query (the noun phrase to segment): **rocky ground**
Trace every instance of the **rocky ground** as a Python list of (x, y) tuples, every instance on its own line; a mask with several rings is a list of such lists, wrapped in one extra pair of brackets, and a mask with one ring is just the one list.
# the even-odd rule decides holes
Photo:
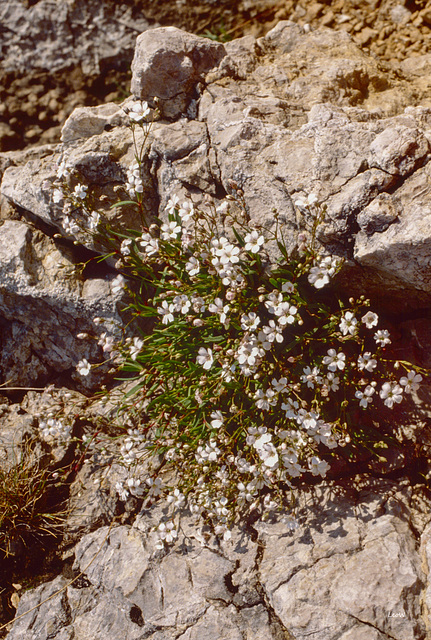
[[(80, 438), (113, 421), (113, 407), (91, 403), (87, 395), (102, 383), (95, 378), (82, 395), (74, 391), (77, 359), (103, 359), (96, 343), (76, 338), (77, 332), (105, 330), (90, 321), (96, 315), (115, 319), (120, 296), (113, 288), (113, 267), (79, 273), (73, 267), (83, 258), (64, 226), (63, 208), (53, 206), (50, 187), (63, 151), (88, 184), (102, 192), (121, 181), (133, 158), (132, 139), (117, 104), (76, 111), (64, 129), (62, 147), (35, 144), (58, 140), (61, 123), (74, 106), (121, 100), (128, 93), (136, 34), (157, 22), (221, 36), (262, 35), (283, 17), (311, 26), (311, 30), (283, 24), (257, 45), (253, 38), (228, 44), (218, 67), (205, 76), (193, 68), (186, 87), (159, 87), (174, 97), (160, 102), (165, 118), (154, 125), (148, 172), (149, 213), (162, 212), (171, 193), (192, 190), (197, 203), (206, 192), (217, 198), (232, 178), (240, 182), (252, 218), (271, 222), (273, 208), (283, 211), (285, 228), (297, 228), (292, 202), (300, 194), (316, 193), (328, 206), (329, 222), (319, 238), (353, 261), (344, 281), (347, 291), (374, 293), (397, 339), (397, 356), (430, 367), (431, 337), (429, 329), (431, 218), (431, 95), (426, 4), (356, 3), (251, 4), (203, 3), (192, 10), (185, 4), (102, 3), (98, 0), (57, 1), (54, 14), (51, 0), (35, 2), (5, 2), (0, 5), (5, 73), (2, 123), (4, 148), (33, 147), (1, 156), (3, 208), (0, 230), (0, 374), (18, 387), (48, 384), (67, 387), (54, 393), (14, 393), (1, 401), (0, 443), (13, 436), (13, 445), (20, 450), (39, 432), (40, 420), (66, 406), (74, 434)], [(149, 529), (161, 519), (160, 510), (121, 505), (115, 487), (125, 468), (110, 463), (119, 451), (106, 447), (110, 474), (95, 453), (72, 467), (72, 450), (55, 451), (54, 464), (71, 472), (63, 548), (12, 548), (8, 561), (0, 562), (0, 624), (24, 614), (9, 630), (9, 640), (143, 640), (267, 640), (309, 640), (425, 640), (429, 635), (431, 544), (429, 477), (429, 385), (422, 386), (415, 415), (396, 417), (414, 436), (409, 451), (390, 450), (378, 464), (352, 469), (350, 476), (297, 495), (299, 530), (293, 533), (282, 519), (235, 529), (233, 542), (223, 544), (206, 537), (184, 516), (182, 537), (170, 552), (157, 553)], [(6, 469), (13, 448), (0, 444), (0, 469)], [(174, 36), (158, 42), (168, 64)], [(147, 100), (147, 82), (136, 76), (136, 94)], [(193, 113), (195, 98), (200, 91), (199, 118)], [(42, 601), (60, 588), (62, 592), (42, 606)], [(114, 514), (118, 515), (114, 529), (106, 528)], [(316, 30), (322, 23), (336, 30)], [(342, 33), (349, 30), (356, 45)], [(174, 120), (186, 111), (191, 117)]]
[[(189, 4), (184, 0), (165, 0), (157, 4), (149, 0), (124, 0), (120, 3), (111, 0), (83, 2), (79, 0), (58, 2), (54, 15), (49, 0), (6, 0), (0, 8), (0, 29), (2, 33), (1, 56), (4, 60), (4, 69), (0, 78), (0, 150), (6, 151), (42, 143), (58, 141), (62, 124), (75, 107), (122, 100), (129, 93), (130, 67), (136, 35), (150, 26), (174, 25), (190, 32), (227, 40), (247, 34), (262, 36), (281, 20), (289, 19), (302, 25), (309, 23), (313, 28), (324, 26), (349, 32), (356, 43), (395, 73), (403, 75), (399, 64), (405, 57), (431, 53), (431, 3), (424, 0), (413, 1), (407, 0), (328, 0), (324, 2), (259, 0), (221, 1), (203, 0)], [(117, 46), (117, 54), (110, 52), (100, 58), (100, 51), (94, 53), (91, 64), (79, 54), (92, 43), (97, 49), (97, 38), (104, 40), (106, 35)], [(34, 55), (35, 45), (40, 45), (41, 40), (45, 40), (52, 59)], [(73, 53), (57, 58), (58, 48), (69, 40)], [(21, 56), (26, 49), (29, 56)]]

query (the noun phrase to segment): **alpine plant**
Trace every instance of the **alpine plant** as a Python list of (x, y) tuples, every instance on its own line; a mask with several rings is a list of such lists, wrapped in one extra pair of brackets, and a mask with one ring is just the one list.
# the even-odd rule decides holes
[[(215, 532), (228, 538), (232, 523), (251, 514), (265, 514), (284, 505), (288, 490), (300, 482), (315, 481), (330, 474), (333, 461), (349, 462), (356, 459), (356, 454), (392, 438), (389, 431), (374, 429), (376, 409), (393, 410), (410, 394), (416, 392), (423, 376), (408, 362), (394, 361), (390, 355), (391, 336), (364, 296), (354, 300), (324, 293), (343, 265), (340, 257), (320, 253), (315, 246), (315, 231), (323, 211), (314, 194), (295, 203), (300, 212), (314, 221), (307, 240), (304, 234), (297, 254), (289, 255), (278, 227), (275, 234), (249, 222), (241, 189), (231, 181), (229, 197), (222, 203), (197, 206), (191, 198), (171, 197), (160, 218), (143, 224), (142, 230), (110, 235), (110, 247), (122, 268), (113, 288), (128, 290), (136, 335), (120, 343), (104, 333), (104, 356), (121, 355), (120, 369), (127, 379), (136, 381), (125, 402), (141, 419), (140, 427), (126, 436), (120, 456), (130, 478), (116, 488), (122, 501), (133, 495), (166, 500), (170, 515), (157, 527), (160, 548), (178, 537), (172, 516), (181, 507), (212, 523)], [(141, 450), (156, 456), (175, 472), (175, 486), (164, 485), (163, 476), (135, 477)], [(142, 153), (137, 151), (135, 160), (128, 169), (125, 189), (130, 199), (114, 206), (141, 206), (143, 189), (141, 175)], [(88, 189), (79, 182), (70, 192), (73, 205), (89, 215), (85, 228), (94, 232), (101, 224), (97, 214), (87, 207)], [(128, 112), (132, 129), (141, 125), (148, 135), (149, 106), (139, 102)], [(60, 164), (58, 176), (64, 182), (70, 176), (67, 162)], [(91, 365), (85, 359), (76, 366), (81, 375), (88, 375)], [(74, 221), (67, 216), (65, 231), (74, 233)], [(270, 260), (268, 246), (279, 256)], [(63, 197), (56, 184), (55, 199)]]

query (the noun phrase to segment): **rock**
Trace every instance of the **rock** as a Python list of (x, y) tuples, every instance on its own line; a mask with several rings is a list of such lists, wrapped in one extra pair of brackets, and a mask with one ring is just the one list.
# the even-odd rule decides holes
[[(408, 515), (404, 509), (402, 496), (393, 496), (389, 500), (368, 490), (362, 492), (363, 499), (353, 507), (353, 503), (335, 497), (326, 499), (320, 488), (309, 505), (309, 523), (292, 535), (281, 538), (282, 529), (276, 525), (260, 525), (266, 544), (260, 567), (261, 580), (276, 614), (297, 640), (305, 640), (312, 633), (318, 633), (320, 639), (368, 637), (370, 627), (379, 632), (375, 637), (380, 639), (392, 637), (405, 639), (423, 637), (425, 626), (420, 613), (420, 594), (426, 578), (422, 571), (415, 538), (408, 525)], [(320, 512), (313, 510), (321, 500), (326, 508)]]
[[(28, 441), (37, 439), (37, 433), (33, 416), (23, 413), (20, 406), (16, 404), (9, 405), (8, 402), (0, 404), (0, 468), (2, 472), (8, 472), (14, 467), (20, 464), (23, 458), (23, 449)], [(40, 446), (38, 453), (40, 456)]]
[[(282, 22), (263, 38), (246, 37), (223, 46), (169, 27), (144, 33), (140, 38), (135, 60), (133, 84), (140, 98), (149, 98), (162, 70), (170, 68), (165, 58), (184, 66), (184, 75), (166, 78), (161, 96), (165, 109), (175, 109), (176, 122), (154, 122), (148, 142), (148, 155), (142, 166), (145, 220), (165, 216), (164, 207), (172, 194), (190, 195), (197, 206), (209, 193), (217, 202), (229, 189), (229, 180), (235, 180), (243, 191), (249, 219), (264, 225), (268, 238), (280, 224), (290, 252), (297, 246), (297, 236), (308, 222), (293, 204), (299, 195), (314, 193), (327, 208), (328, 219), (317, 235), (326, 249), (347, 257), (346, 270), (338, 280), (350, 295), (376, 295), (382, 308), (399, 311), (428, 307), (431, 299), (429, 254), (430, 234), (427, 224), (431, 110), (427, 107), (403, 107), (404, 96), (373, 60), (356, 47), (347, 33), (324, 30), (308, 32), (294, 23)], [(65, 227), (64, 203), (53, 203), (52, 189), (58, 166), (63, 159), (71, 169), (70, 190), (79, 181), (87, 185), (98, 212), (117, 229), (141, 227), (142, 220), (134, 208), (112, 209), (111, 204), (120, 198), (115, 191), (123, 185), (135, 154), (132, 137), (120, 108), (113, 104), (77, 110), (64, 127), (64, 143), (57, 148), (47, 146), (36, 152), (2, 154), (3, 176), (0, 193), (24, 216), (44, 230), (84, 242), (92, 251), (102, 249), (79, 231), (71, 235)], [(88, 329), (91, 316), (99, 315), (106, 302), (93, 304), (90, 299), (103, 299), (107, 282), (96, 278), (76, 290), (88, 300), (73, 303), (58, 349), (45, 337), (42, 357), (35, 344), (35, 327), (27, 334), (25, 322), (9, 309), (14, 297), (3, 298), (2, 313), (6, 321), (4, 346), (0, 361), (3, 372), (9, 371), (17, 385), (48, 379), (53, 366), (71, 372), (78, 359), (96, 353), (89, 344), (75, 341), (70, 334), (70, 323), (79, 311), (86, 318), (78, 323)], [(38, 235), (23, 227), (14, 227), (14, 249), (7, 258), (9, 271), (21, 269), (19, 280), (32, 301), (28, 307), (37, 317), (46, 292), (59, 280), (51, 240), (45, 261), (30, 266), (21, 261)], [(179, 118), (177, 98), (184, 102), (199, 99), (198, 114)], [(48, 290), (36, 282), (46, 268), (56, 274), (46, 278)], [(4, 203), (2, 216), (16, 216)], [(196, 92), (196, 85), (204, 79), (207, 87)], [(267, 244), (273, 258), (277, 255), (275, 245)], [(61, 296), (61, 318), (67, 313)], [(75, 258), (67, 258), (69, 271)], [(186, 82), (178, 95), (178, 83)]]
[(75, 258), (65, 247), (56, 246), (53, 240), (23, 222), (9, 220), (0, 227), (0, 272), (2, 276), (0, 286), (0, 316), (2, 320), (2, 351), (0, 357), (0, 370), (2, 379), (10, 386), (32, 386), (43, 384), (65, 372), (88, 388), (100, 384), (95, 378), (79, 378), (74, 366), (83, 358), (100, 358), (101, 354), (96, 340), (81, 340), (76, 337), (81, 332), (87, 332), (96, 337), (108, 328), (103, 325), (94, 326), (93, 317), (100, 316), (108, 321), (120, 322), (116, 306), (120, 297), (111, 295), (108, 279), (97, 278), (81, 281), (74, 271)]
[[(409, 95), (343, 32), (311, 31), (285, 21), (259, 41), (249, 37), (223, 46), (169, 27), (140, 36), (134, 63), (133, 91), (139, 99), (159, 98), (165, 119), (153, 124), (143, 169), (146, 215), (163, 217), (169, 196), (188, 193), (198, 205), (209, 193), (216, 206), (235, 180), (243, 191), (247, 212), (253, 222), (264, 224), (268, 237), (280, 224), (291, 252), (298, 246), (297, 234), (308, 227), (307, 213), (293, 205), (299, 196), (314, 193), (327, 209), (327, 219), (317, 236), (324, 248), (347, 258), (347, 268), (340, 278), (347, 294), (377, 291), (382, 307), (393, 310), (416, 309), (417, 318), (404, 319), (397, 329), (414, 337), (423, 354), (429, 350), (429, 317), (419, 308), (430, 304), (431, 289), (429, 184), (431, 111), (428, 106), (408, 107)], [(431, 627), (429, 618), (430, 548), (429, 502), (423, 489), (400, 477), (407, 458), (395, 448), (389, 448), (387, 465), (374, 464), (373, 474), (397, 473), (396, 480), (365, 477), (291, 492), (296, 506), (297, 528), (288, 512), (233, 528), (231, 540), (218, 541), (187, 512), (177, 512), (178, 539), (170, 548), (160, 549), (155, 530), (165, 516), (163, 503), (121, 503), (115, 484), (127, 479), (127, 471), (119, 462), (118, 444), (113, 439), (98, 456), (94, 453), (78, 471), (70, 488), (69, 511), (64, 527), (67, 556), (74, 555), (73, 580), (62, 576), (22, 594), (8, 640), (102, 640), (128, 637), (132, 640), (272, 640), (317, 638), (321, 640), (424, 640)], [(66, 379), (88, 391), (100, 386), (100, 374), (78, 380), (75, 366), (82, 357), (98, 362), (104, 358), (97, 341), (112, 321), (122, 323), (116, 309), (121, 297), (110, 287), (115, 274), (107, 270), (77, 278), (75, 267), (80, 258), (71, 241), (82, 236), (65, 231), (65, 207), (51, 198), (57, 165), (64, 159), (71, 170), (69, 189), (79, 180), (87, 185), (95, 204), (107, 193), (101, 212), (119, 228), (141, 228), (142, 221), (134, 212), (125, 211), (122, 221), (110, 207), (136, 153), (120, 107), (112, 105), (76, 110), (64, 127), (62, 145), (37, 152), (1, 155), (2, 194), (8, 201), (0, 231), (0, 321), (2, 326), (1, 377), (18, 386)], [(13, 463), (13, 450), (36, 431), (39, 416), (55, 411), (56, 400), (29, 393), (20, 405), (0, 404), (0, 454), (6, 469)], [(93, 407), (81, 396), (69, 400), (70, 419), (89, 431), (106, 420), (114, 430), (113, 406)], [(144, 462), (133, 471), (143, 480), (157, 473)], [(418, 446), (430, 446), (425, 426), (415, 440)], [(420, 397), (422, 416), (429, 416), (427, 390)], [(105, 317), (105, 325), (94, 325), (94, 316)], [(52, 456), (59, 463), (65, 451), (57, 451)], [(67, 241), (51, 238), (58, 231)], [(90, 243), (90, 257), (99, 249)]]
[[(141, 216), (134, 207), (126, 207), (121, 210), (121, 218), (118, 209), (112, 209), (111, 204), (119, 200), (113, 188), (124, 187), (127, 167), (135, 160), (135, 151), (131, 131), (120, 126), (111, 131), (107, 131), (98, 136), (93, 135), (87, 140), (89, 121), (85, 115), (84, 126), (81, 117), (71, 119), (71, 126), (79, 138), (71, 142), (67, 147), (59, 146), (53, 156), (42, 155), (31, 160), (23, 167), (10, 166), (5, 169), (1, 185), (1, 193), (16, 205), (29, 213), (34, 214), (54, 230), (69, 238), (77, 238), (88, 247), (93, 249), (97, 248), (89, 235), (81, 232), (71, 233), (64, 229), (64, 218), (71, 213), (64, 208), (64, 202), (57, 203), (53, 202), (53, 193), (59, 164), (65, 160), (72, 175), (69, 179), (68, 186), (72, 190), (77, 183), (81, 182), (89, 186), (95, 201), (93, 206), (118, 232), (122, 228), (140, 228), (142, 221)], [(149, 218), (157, 212), (154, 189), (149, 164), (144, 162), (142, 169), (142, 176), (147, 194), (143, 204), (144, 216)], [(138, 146), (142, 143), (142, 134), (136, 137)], [(85, 227), (88, 220), (80, 218), (79, 223)], [(124, 189), (121, 196), (128, 199), (127, 193)], [(100, 124), (100, 117), (95, 115), (95, 120)]]
[(4, 33), (2, 44), (3, 67), (5, 71), (18, 71), (47, 70), (52, 73), (62, 69), (70, 69), (71, 63), (80, 65), (85, 75), (94, 75), (100, 73), (105, 63), (125, 56), (130, 60), (133, 50), (137, 32), (145, 31), (150, 25), (143, 15), (132, 17), (130, 9), (122, 4), (114, 8), (105, 2), (78, 0), (72, 3), (65, 0), (57, 1), (54, 12), (50, 0), (40, 0), (25, 8), (19, 3), (3, 3), (0, 9), (0, 22), (8, 26)]
[(215, 67), (225, 55), (224, 45), (188, 33), (174, 27), (161, 27), (141, 34), (137, 39), (135, 53), (132, 65), (132, 77), (131, 90), (135, 97), (151, 102), (156, 96), (160, 101), (163, 115), (169, 118), (174, 118), (181, 114), (185, 114), (190, 105), (192, 99), (198, 98), (197, 83), (203, 79), (205, 74)]
[[(299, 528), (289, 531), (282, 514), (270, 522), (256, 524), (257, 541), (253, 542), (241, 529), (234, 528), (232, 540), (218, 544), (212, 539), (199, 543), (196, 529), (187, 513), (180, 515), (184, 532), (171, 550), (163, 552), (155, 550), (153, 534), (143, 532), (159, 522), (162, 512), (158, 505), (141, 513), (133, 526), (103, 527), (83, 537), (75, 548), (75, 571), (84, 574), (50, 602), (49, 615), (46, 605), (17, 621), (8, 635), (8, 640), (44, 640), (49, 637), (103, 640), (109, 628), (110, 637), (148, 638), (152, 640), (220, 640), (252, 640), (289, 638), (303, 640), (318, 632), (320, 640), (390, 639), (424, 639), (428, 622), (427, 613), (421, 613), (421, 600), (428, 576), (428, 564), (422, 564), (419, 545), (409, 523), (413, 509), (412, 490), (402, 483), (368, 479), (362, 488), (337, 492), (329, 485), (301, 494), (298, 504)], [(53, 581), (23, 594), (17, 612), (19, 616), (67, 582), (62, 576)], [(428, 555), (429, 524), (421, 528), (423, 557)]]
[(61, 142), (69, 142), (77, 139), (90, 137), (101, 133), (108, 128), (110, 128), (115, 124), (120, 124), (122, 119), (121, 109), (118, 104), (111, 103), (107, 103), (93, 108), (83, 107), (75, 109), (63, 126), (61, 136)]

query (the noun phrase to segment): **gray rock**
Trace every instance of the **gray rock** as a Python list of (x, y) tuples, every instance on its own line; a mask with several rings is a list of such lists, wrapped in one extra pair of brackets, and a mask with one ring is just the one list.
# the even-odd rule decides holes
[[(430, 109), (422, 107), (404, 109), (408, 94), (384, 75), (376, 63), (357, 48), (346, 33), (323, 30), (308, 32), (294, 23), (282, 22), (262, 39), (243, 38), (224, 47), (173, 28), (154, 29), (141, 35), (136, 51), (132, 89), (139, 98), (148, 99), (157, 91), (164, 107), (178, 117), (192, 98), (199, 99), (197, 120), (194, 113), (171, 124), (160, 121), (153, 126), (148, 162), (144, 164), (145, 220), (156, 214), (163, 218), (165, 204), (173, 193), (183, 194), (190, 190), (196, 204), (202, 202), (204, 192), (218, 198), (234, 179), (243, 190), (248, 214), (252, 220), (263, 224), (269, 236), (280, 224), (290, 252), (297, 246), (297, 235), (308, 222), (292, 205), (298, 196), (314, 192), (327, 207), (328, 221), (319, 231), (319, 241), (349, 259), (348, 281), (350, 294), (379, 291), (382, 278), (388, 281), (381, 304), (398, 308), (422, 307), (429, 304), (431, 292), (427, 259), (428, 232), (425, 218), (418, 227), (417, 212), (427, 207)], [(64, 144), (52, 158), (35, 159), (23, 166), (6, 168), (2, 184), (2, 196), (62, 230), (63, 207), (53, 205), (47, 184), (55, 179), (55, 166), (63, 157), (98, 198), (105, 193), (108, 203), (117, 199), (112, 189), (121, 185), (134, 154), (131, 136), (114, 105), (94, 108), (73, 113), (64, 131)], [(123, 225), (137, 229), (141, 222), (135, 211), (123, 211)], [(116, 222), (114, 212), (101, 203), (101, 211), (110, 222)], [(195, 89), (210, 68), (217, 67), (206, 74), (204, 91)], [(106, 123), (114, 125), (114, 130), (97, 133)]]
[[(363, 637), (371, 629), (377, 638), (413, 639), (425, 637), (425, 625), (421, 615), (420, 595), (426, 580), (421, 564), (414, 533), (409, 526), (409, 509), (402, 506), (406, 501), (401, 492), (392, 496), (384, 491), (380, 494), (363, 490), (361, 501), (354, 503), (351, 499), (317, 489), (314, 501), (311, 497), (307, 502), (309, 515), (305, 517), (305, 525), (291, 536), (285, 535), (279, 525), (262, 525), (258, 527), (266, 543), (260, 569), (261, 580), (275, 612), (297, 640), (304, 640), (314, 633), (323, 640)], [(320, 511), (319, 502), (326, 505)]]
[(69, 251), (56, 245), (52, 240), (22, 221), (5, 221), (0, 228), (0, 314), (2, 318), (2, 351), (0, 355), (1, 378), (10, 386), (34, 386), (37, 381), (42, 384), (52, 377), (66, 371), (90, 389), (93, 384), (100, 384), (94, 377), (80, 378), (74, 369), (78, 361), (84, 358), (101, 360), (101, 352), (95, 340), (81, 340), (76, 337), (80, 332), (87, 332), (95, 337), (107, 329), (106, 325), (94, 325), (93, 318), (97, 316), (116, 322), (121, 322), (117, 310), (118, 294), (112, 297), (108, 279), (92, 279), (83, 281), (75, 274), (73, 257)]
[[(167, 552), (156, 551), (153, 533), (143, 533), (158, 523), (163, 513), (159, 505), (141, 513), (133, 526), (104, 527), (83, 537), (75, 548), (75, 568), (85, 575), (46, 605), (17, 621), (8, 635), (8, 640), (36, 640), (72, 638), (80, 640), (103, 640), (108, 632), (110, 638), (208, 640), (254, 640), (305, 639), (314, 634), (323, 640), (351, 640), (370, 638), (374, 640), (426, 640), (427, 612), (421, 610), (422, 597), (427, 598), (429, 525), (421, 528), (422, 542), (421, 552), (410, 522), (413, 511), (412, 490), (402, 482), (395, 483), (366, 479), (362, 489), (345, 491), (330, 485), (297, 495), (299, 529), (289, 530), (282, 516), (269, 522), (256, 524), (257, 539), (254, 543), (245, 532), (235, 527), (232, 540), (218, 544), (214, 539), (198, 542), (198, 531), (186, 512), (181, 515), (182, 530), (178, 542)], [(67, 581), (61, 577), (21, 596), (17, 614), (22, 614)], [(256, 587), (254, 595), (247, 588), (247, 583)]]
[(223, 45), (204, 38), (193, 35), (174, 27), (161, 27), (141, 34), (137, 39), (134, 58), (132, 64), (132, 75), (131, 92), (138, 98), (151, 102), (155, 97), (159, 98), (163, 115), (169, 118), (173, 118), (185, 113), (190, 105), (192, 98), (197, 99), (197, 83), (203, 79), (205, 74), (215, 67), (225, 55), (225, 50)]
[(91, 108), (87, 107), (76, 108), (66, 121), (62, 128), (61, 139), (62, 142), (70, 142), (76, 139), (83, 138), (87, 138), (102, 133), (106, 127), (111, 127), (115, 124), (120, 124), (123, 119), (120, 106), (114, 103), (108, 103)]
[(146, 30), (150, 25), (143, 15), (132, 17), (130, 8), (120, 2), (115, 5), (97, 0), (78, 0), (72, 3), (64, 0), (55, 3), (55, 11), (50, 0), (41, 0), (26, 7), (20, 2), (3, 2), (0, 7), (0, 23), (6, 26), (2, 38), (2, 48), (3, 68), (8, 71), (25, 71), (30, 72), (35, 70), (54, 71), (70, 68), (71, 63), (82, 68), (83, 74), (92, 75), (99, 74), (104, 64), (122, 56), (131, 59), (137, 34)]

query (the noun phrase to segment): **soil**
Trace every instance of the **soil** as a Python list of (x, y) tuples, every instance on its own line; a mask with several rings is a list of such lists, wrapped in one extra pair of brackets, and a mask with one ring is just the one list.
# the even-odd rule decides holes
[[(303, 25), (307, 23), (315, 28), (324, 26), (349, 32), (355, 41), (365, 51), (385, 62), (392, 71), (397, 71), (401, 60), (406, 57), (431, 53), (431, 0), (335, 0), (316, 2), (289, 0), (275, 2), (271, 0), (199, 0), (190, 4), (185, 0), (166, 0), (156, 3), (152, 0), (122, 0), (121, 4), (130, 6), (134, 15), (144, 15), (150, 23), (166, 26), (173, 25), (191, 32), (224, 41), (248, 34), (258, 37), (264, 35), (279, 21), (288, 19)], [(31, 73), (4, 73), (0, 79), (0, 151), (14, 150), (42, 143), (58, 142), (62, 124), (76, 106), (100, 104), (105, 101), (121, 101), (127, 96), (130, 83), (130, 60), (124, 60), (121, 65), (107, 65), (97, 77), (86, 77), (78, 66), (55, 74), (43, 72)], [(36, 5), (38, 0), (26, 0), (24, 6)]]

